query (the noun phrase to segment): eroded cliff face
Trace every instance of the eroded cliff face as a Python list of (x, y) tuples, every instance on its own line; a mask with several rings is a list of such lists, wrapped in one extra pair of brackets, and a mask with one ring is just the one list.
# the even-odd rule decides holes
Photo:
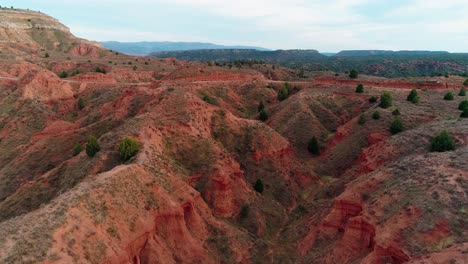
[(89, 55), (97, 56), (96, 50), (101, 50), (102, 48), (100, 44), (77, 38), (71, 34), (69, 28), (62, 24), (56, 19), (40, 12), (27, 10), (3, 8), (0, 11), (0, 47), (2, 50), (9, 51), (22, 56), (33, 54), (44, 50), (53, 50), (67, 52), (73, 48), (73, 55)]

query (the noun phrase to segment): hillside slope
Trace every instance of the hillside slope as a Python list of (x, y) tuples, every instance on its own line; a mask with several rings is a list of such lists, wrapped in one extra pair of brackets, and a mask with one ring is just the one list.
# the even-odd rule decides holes
[[(466, 97), (456, 95), (465, 78), (454, 76), (439, 78), (389, 79), (361, 75), (355, 80), (332, 74), (317, 73), (318, 77), (297, 76), (299, 72), (272, 65), (241, 65), (231, 68), (176, 60), (134, 57), (107, 51), (76, 54), (51, 49), (49, 57), (26, 54), (28, 61), (18, 52), (15, 57), (0, 57), (0, 220), (0, 263), (350, 263), (465, 263), (468, 250), (466, 214), (468, 187), (468, 119), (460, 117), (458, 106)], [(456, 150), (440, 153), (430, 151), (432, 138), (445, 130), (452, 136)], [(140, 142), (139, 150), (127, 160), (122, 159), (120, 143), (126, 136)], [(369, 101), (372, 96), (379, 98), (386, 91), (394, 98), (389, 108), (379, 108), (379, 101)], [(396, 119), (402, 120), (402, 133), (390, 134), (390, 124)], [(419, 102), (415, 104), (406, 100), (411, 89), (418, 89)], [(313, 155), (308, 150), (311, 137), (316, 137), (319, 153)], [(93, 135), (100, 146), (96, 153), (86, 146)], [(364, 85), (364, 93), (355, 93), (357, 82)], [(447, 92), (455, 93), (454, 100), (442, 100)], [(380, 118), (371, 118), (377, 110)]]

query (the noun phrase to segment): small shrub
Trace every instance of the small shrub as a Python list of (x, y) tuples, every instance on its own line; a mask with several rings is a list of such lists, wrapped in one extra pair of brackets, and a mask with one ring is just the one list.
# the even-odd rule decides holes
[(95, 72), (100, 73), (106, 74), (107, 72), (104, 68), (96, 67), (95, 70)]
[(399, 133), (403, 131), (403, 125), (401, 120), (400, 119), (396, 119), (391, 123), (390, 130), (391, 134), (395, 134)]
[(372, 103), (373, 103), (377, 102), (378, 98), (375, 96), (373, 96), (369, 98), (369, 102)]
[(259, 114), (259, 119), (264, 122), (265, 121), (267, 121), (269, 117), (268, 116), (268, 115), (265, 110), (261, 110)]
[(77, 102), (77, 106), (79, 110), (80, 110), (84, 109), (85, 105), (84, 100), (82, 98), (78, 98)]
[(418, 94), (416, 90), (417, 89), (413, 89), (407, 97), (407, 101), (413, 102), (414, 103), (415, 98), (418, 98)]
[(461, 114), (460, 115), (461, 118), (468, 118), (468, 107), (463, 109)]
[(67, 78), (68, 77), (68, 73), (65, 71), (63, 69), (59, 76), (61, 78)]
[(281, 101), (282, 101), (288, 98), (290, 94), (290, 90), (289, 83), (286, 82), (280, 89), (278, 92), (278, 100)]
[(359, 93), (363, 93), (364, 91), (364, 86), (362, 84), (358, 84), (356, 88), (356, 91), (354, 92)]
[(392, 113), (392, 115), (397, 116), (401, 115), (399, 108), (396, 108)]
[(468, 100), (464, 100), (459, 104), (458, 109), (461, 110), (465, 110), (463, 109), (468, 108)]
[(264, 102), (260, 102), (257, 108), (257, 111), (260, 112), (265, 109), (265, 107), (263, 103)]
[(138, 67), (136, 65), (134, 66), (133, 67), (133, 71), (136, 71)]
[(468, 86), (468, 79), (466, 79), (463, 84), (464, 86)]
[(138, 151), (140, 147), (140, 143), (137, 140), (127, 136), (125, 136), (120, 142), (118, 148), (119, 156), (121, 160), (121, 161), (125, 162), (127, 161), (134, 156), (135, 156)]
[(314, 135), (309, 141), (308, 145), (308, 149), (309, 153), (313, 154), (314, 155), (320, 155), (320, 151), (317, 138)]
[(455, 142), (452, 136), (446, 131), (442, 131), (441, 133), (432, 139), (431, 150), (433, 152), (442, 152), (451, 151), (455, 150)]
[(361, 114), (358, 120), (358, 124), (360, 125), (364, 125), (366, 121), (365, 115), (363, 114)]
[(387, 108), (391, 106), (392, 106), (392, 97), (390, 93), (386, 92), (384, 92), (381, 96), (381, 100), (379, 106), (382, 108)]
[(74, 148), (73, 152), (73, 156), (78, 156), (76, 155), (80, 154), (83, 149), (81, 145), (82, 144), (77, 143)]
[(460, 90), (459, 94), (457, 95), (460, 96), (466, 96), (466, 90), (463, 86)]
[(354, 69), (352, 69), (349, 74), (349, 76), (351, 79), (355, 79), (358, 78), (358, 72)]
[(372, 118), (376, 120), (380, 119), (380, 113), (378, 111), (374, 111), (376, 112), (373, 112)]
[(264, 189), (264, 187), (263, 183), (261, 179), (258, 179), (255, 184), (254, 186), (254, 190), (258, 192), (259, 193), (263, 193)]
[(240, 214), (240, 218), (243, 219), (247, 218), (249, 214), (249, 206), (246, 204), (244, 204), (241, 209)]
[(50, 57), (49, 53), (45, 53), (44, 56), (44, 58), (49, 58)]
[(100, 151), (100, 146), (96, 138), (97, 137), (91, 136), (88, 137), (88, 140), (86, 146), (86, 152), (89, 157), (94, 157), (96, 153)]
[(454, 96), (452, 92), (447, 92), (444, 97), (444, 100), (450, 100), (448, 101), (454, 100)]

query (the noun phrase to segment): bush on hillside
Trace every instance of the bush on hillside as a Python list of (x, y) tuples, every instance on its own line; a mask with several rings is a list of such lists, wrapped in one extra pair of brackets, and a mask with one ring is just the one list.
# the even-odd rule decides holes
[(124, 162), (128, 161), (131, 158), (136, 155), (140, 147), (140, 143), (135, 139), (132, 138), (128, 136), (124, 136), (126, 137), (122, 138), (119, 144), (118, 149), (120, 159)]
[(84, 109), (85, 105), (84, 100), (82, 98), (78, 98), (77, 102), (77, 106), (79, 110), (80, 110)]
[(461, 114), (460, 115), (461, 118), (468, 118), (468, 107), (463, 109)]
[(407, 97), (407, 101), (413, 102), (414, 103), (418, 103), (419, 101), (419, 99), (417, 91), (414, 88)]
[(95, 136), (90, 135), (88, 138), (88, 140), (86, 146), (86, 152), (89, 157), (94, 157), (96, 153), (100, 151), (100, 146)]
[(373, 96), (369, 98), (369, 102), (372, 103), (373, 103), (377, 102), (378, 98), (375, 96)]
[(392, 113), (392, 115), (396, 116), (401, 115), (399, 108), (396, 108)]
[(258, 112), (260, 112), (265, 109), (265, 107), (262, 101), (261, 101), (258, 106), (257, 109)]
[(455, 150), (455, 142), (453, 138), (447, 131), (444, 131), (432, 139), (431, 150), (433, 152), (443, 152)]
[(240, 218), (243, 219), (247, 218), (249, 214), (249, 206), (245, 204), (244, 204), (241, 209), (240, 214)]
[(63, 69), (59, 76), (61, 78), (67, 78), (68, 77), (68, 73), (65, 71)]
[(463, 84), (466, 86), (468, 86), (468, 79), (466, 79)]
[(390, 130), (391, 134), (395, 134), (399, 133), (403, 131), (403, 125), (401, 120), (400, 119), (396, 119), (391, 123)]
[(290, 94), (290, 87), (288, 82), (286, 82), (280, 89), (278, 92), (278, 100), (281, 101), (282, 101), (288, 98)]
[(73, 156), (77, 156), (78, 154), (82, 152), (83, 148), (82, 148), (81, 144), (77, 143), (74, 148), (73, 152)]
[(354, 69), (352, 69), (349, 74), (349, 76), (351, 79), (355, 79), (358, 78), (358, 72)]
[(466, 90), (463, 86), (460, 90), (459, 94), (457, 95), (460, 96), (466, 96)]
[(444, 97), (444, 100), (450, 100), (448, 101), (454, 100), (454, 96), (452, 92), (447, 92)]
[(320, 151), (318, 141), (316, 137), (314, 135), (309, 141), (308, 145), (308, 149), (309, 153), (313, 154), (314, 155), (320, 155)]
[(259, 119), (264, 122), (265, 121), (267, 121), (269, 117), (268, 116), (268, 115), (264, 109), (260, 111), (259, 115)]
[(258, 179), (255, 184), (254, 186), (254, 190), (258, 192), (259, 193), (263, 193), (264, 189), (264, 187), (263, 183), (261, 179)]
[(464, 100), (459, 104), (458, 109), (461, 110), (465, 110), (463, 109), (468, 108), (468, 100)]
[(356, 88), (356, 93), (363, 93), (364, 91), (364, 86), (362, 84), (358, 84)]
[(364, 125), (366, 121), (365, 115), (363, 114), (361, 114), (358, 120), (358, 124), (360, 125)]
[(376, 120), (380, 119), (380, 113), (378, 111), (374, 111), (376, 112), (373, 112), (372, 118)]
[(388, 92), (384, 92), (381, 96), (381, 98), (379, 106), (382, 108), (387, 108), (391, 106), (392, 106), (392, 95), (389, 93)]

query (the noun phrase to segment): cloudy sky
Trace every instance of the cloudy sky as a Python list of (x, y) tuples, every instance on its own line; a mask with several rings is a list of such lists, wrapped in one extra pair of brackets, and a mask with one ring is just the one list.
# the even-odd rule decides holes
[(346, 49), (439, 50), (446, 50), (454, 52), (468, 52), (468, 0), (264, 0), (79, 0), (0, 0), (0, 5), (38, 10), (53, 16), (69, 27), (75, 35), (88, 39), (102, 41), (106, 40), (127, 41), (199, 41), (230, 45), (254, 45), (274, 49), (317, 49), (323, 52), (333, 52)]

